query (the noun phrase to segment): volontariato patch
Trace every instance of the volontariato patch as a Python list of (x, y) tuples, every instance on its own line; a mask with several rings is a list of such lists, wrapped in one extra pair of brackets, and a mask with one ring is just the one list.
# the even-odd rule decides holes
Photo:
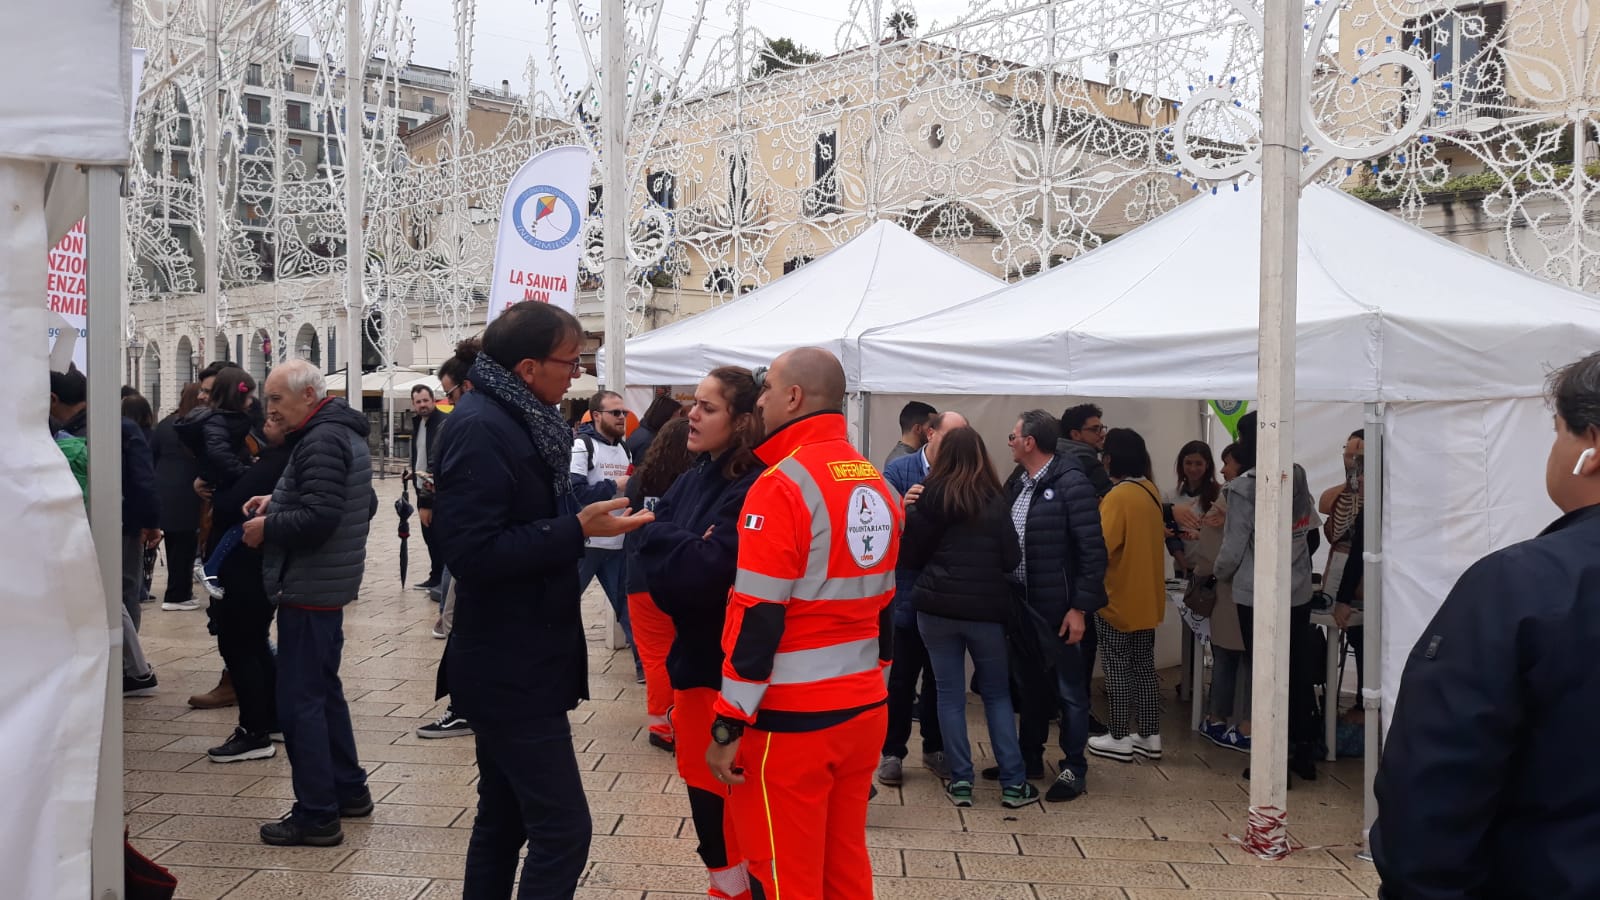
[(880, 492), (866, 486), (859, 486), (852, 493), (849, 500), (846, 530), (847, 545), (856, 564), (865, 570), (875, 567), (884, 560), (890, 546), (894, 528), (894, 518), (888, 503)]
[(761, 531), (764, 525), (764, 516), (753, 514), (748, 514), (744, 516), (744, 522), (743, 526), (745, 530), (756, 531)]

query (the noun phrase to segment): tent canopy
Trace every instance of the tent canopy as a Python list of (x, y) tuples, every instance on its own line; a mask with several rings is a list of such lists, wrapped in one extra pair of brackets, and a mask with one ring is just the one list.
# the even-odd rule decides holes
[[(854, 387), (860, 373), (853, 360), (854, 338), (872, 327), (898, 322), (992, 292), (1004, 282), (922, 240), (892, 222), (880, 221), (849, 241), (787, 275), (735, 301), (627, 341), (626, 380), (629, 385), (688, 385), (697, 383), (710, 370), (721, 365), (764, 366), (786, 350), (809, 345), (831, 349), (845, 364), (848, 380)], [(599, 358), (603, 371), (604, 347)]]
[[(859, 340), (863, 391), (928, 392), (1241, 400), (1256, 396), (1261, 191), (1251, 186), (1196, 199), (1094, 252), (983, 298), (901, 324), (868, 330)], [(1591, 297), (1509, 268), (1429, 234), (1330, 187), (1307, 187), (1301, 202), (1297, 374), (1300, 400), (1346, 402), (1472, 400), (1538, 396), (1549, 367), (1577, 359), (1600, 344), (1600, 306)]]

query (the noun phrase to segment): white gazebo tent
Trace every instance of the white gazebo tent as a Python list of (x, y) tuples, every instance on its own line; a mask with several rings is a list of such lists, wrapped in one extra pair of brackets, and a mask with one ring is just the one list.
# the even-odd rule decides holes
[[(1547, 371), (1600, 347), (1600, 305), (1591, 297), (1519, 272), (1428, 234), (1331, 188), (1307, 187), (1301, 202), (1297, 385), (1302, 411), (1346, 408), (1345, 422), (1367, 423), (1368, 506), (1381, 512), (1368, 531), (1367, 627), (1381, 629), (1381, 654), (1367, 655), (1367, 702), (1379, 684), (1386, 723), (1406, 656), (1460, 572), (1485, 553), (1535, 534), (1557, 514), (1542, 485), (1549, 419), (1541, 395)], [(1127, 398), (1167, 403), (1163, 417), (1192, 418), (1195, 400), (1252, 399), (1257, 387), (1260, 191), (1249, 187), (1197, 199), (1104, 247), (1044, 274), (959, 307), (864, 333), (859, 340), (862, 391), (875, 393), (978, 394)], [(1326, 428), (1299, 436), (1297, 460), (1314, 452), (1331, 459), (1345, 434)], [(1369, 823), (1376, 741), (1368, 738)]]
[[(732, 302), (627, 341), (625, 384), (693, 386), (713, 368), (724, 365), (763, 367), (784, 351), (809, 344), (830, 349), (844, 362), (852, 390), (860, 374), (854, 359), (854, 339), (866, 330), (958, 304), (1002, 287), (1002, 281), (922, 240), (893, 222), (881, 221), (812, 262)], [(604, 374), (603, 347), (596, 361)]]
[[(121, 382), (119, 167), (130, 160), (129, 117), (134, 88), (126, 6), (121, 0), (14, 0), (6, 5), (7, 28), (0, 40), (0, 77), (15, 87), (0, 97), (0, 202), (8, 212), (0, 226), (0, 306), (14, 400), (0, 408), (0, 437), (9, 476), (0, 480), (0, 504), (13, 513), (0, 528), (0, 561), (11, 575), (6, 588), (7, 627), (0, 631), (0, 678), (15, 688), (0, 703), (7, 741), (0, 756), (0, 789), (7, 798), (7, 812), (0, 819), (0, 860), (8, 896), (35, 898), (116, 897), (122, 893), (121, 694), (117, 684), (121, 643), (121, 504), (117, 390)], [(77, 485), (44, 426), (48, 394), (46, 272), (48, 249), (68, 226), (87, 213), (89, 438), (92, 448), (88, 517)]]

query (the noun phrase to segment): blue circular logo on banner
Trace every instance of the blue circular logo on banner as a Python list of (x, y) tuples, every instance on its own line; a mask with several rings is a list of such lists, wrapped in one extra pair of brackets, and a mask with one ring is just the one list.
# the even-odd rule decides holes
[(1241, 401), (1213, 401), (1219, 414), (1226, 416), (1235, 414), (1239, 412), (1245, 404)]
[(577, 204), (564, 192), (550, 185), (535, 185), (522, 192), (513, 203), (512, 220), (516, 231), (526, 243), (539, 250), (554, 251), (571, 243), (577, 236), (581, 221)]

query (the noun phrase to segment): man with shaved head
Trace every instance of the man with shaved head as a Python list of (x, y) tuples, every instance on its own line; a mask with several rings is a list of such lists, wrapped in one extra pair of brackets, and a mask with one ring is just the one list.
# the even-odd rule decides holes
[(865, 840), (867, 803), (888, 720), (884, 671), (891, 659), (890, 609), (903, 515), (896, 493), (848, 441), (843, 409), (846, 385), (842, 364), (826, 349), (804, 348), (785, 353), (756, 375), (767, 438), (755, 451), (768, 468), (752, 485), (741, 513), (737, 573), (723, 635), (725, 659), (707, 761), (713, 774), (730, 787), (729, 808), (747, 861), (753, 898), (851, 898), (872, 896), (872, 873)]

